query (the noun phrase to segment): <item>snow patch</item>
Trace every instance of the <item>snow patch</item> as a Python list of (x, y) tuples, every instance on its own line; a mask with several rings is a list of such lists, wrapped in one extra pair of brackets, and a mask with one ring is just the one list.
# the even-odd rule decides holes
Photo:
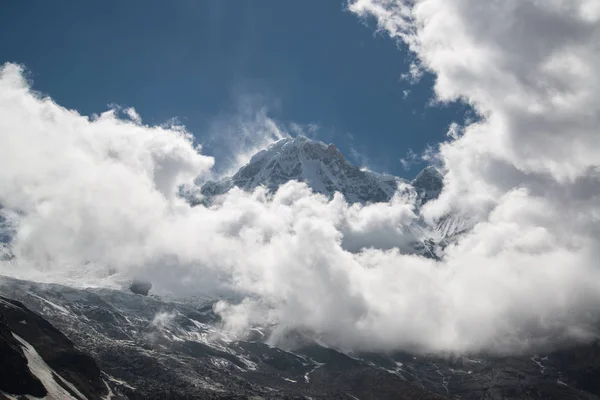
[(114, 396), (114, 394), (110, 386), (107, 382), (103, 380), (103, 382), (107, 388), (108, 392), (108, 393), (104, 398), (104, 400), (111, 400)]
[(311, 371), (307, 372), (304, 376), (306, 383), (310, 383), (310, 379), (309, 375), (311, 374), (317, 369), (326, 364), (324, 363), (316, 363), (316, 365)]
[(40, 300), (54, 308), (62, 313), (67, 315), (72, 314), (71, 312), (64, 307), (56, 304), (46, 299), (32, 293), (28, 293), (32, 296)]
[(50, 400), (65, 400), (69, 399), (80, 400), (75, 398), (67, 391), (55, 380), (55, 376), (81, 399), (88, 399), (73, 385), (67, 381), (51, 368), (48, 365), (37, 352), (33, 346), (17, 335), (12, 333), (16, 340), (20, 342), (23, 347), (24, 353), (27, 359), (29, 368), (32, 374), (38, 378), (44, 386), (48, 393), (45, 399)]
[(545, 370), (545, 366), (540, 362), (547, 359), (547, 357), (543, 358), (542, 358), (539, 360), (538, 361), (536, 356), (532, 357), (531, 356), (531, 360), (540, 367), (540, 373), (543, 374), (544, 374)]
[(126, 382), (115, 378), (103, 372), (103, 373), (109, 380), (109, 381), (113, 382), (118, 385), (128, 388), (132, 390), (136, 390), (136, 388), (130, 385)]

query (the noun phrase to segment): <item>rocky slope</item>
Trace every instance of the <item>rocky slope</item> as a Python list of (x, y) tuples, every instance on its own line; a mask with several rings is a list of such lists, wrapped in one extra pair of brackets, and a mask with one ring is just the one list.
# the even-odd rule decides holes
[[(154, 295), (142, 296), (126, 291), (103, 289), (81, 289), (0, 278), (0, 291), (6, 295), (20, 300), (33, 310), (37, 311), (68, 336), (75, 346), (93, 357), (102, 370), (101, 379), (109, 385), (113, 398), (150, 399), (154, 398), (275, 399), (434, 399), (455, 398), (479, 400), (490, 399), (598, 399), (600, 395), (600, 347), (595, 343), (568, 348), (546, 354), (527, 354), (517, 357), (493, 357), (480, 354), (463, 355), (459, 357), (392, 353), (383, 354), (365, 353), (346, 354), (322, 346), (298, 334), (293, 348), (281, 349), (267, 345), (268, 327), (253, 327), (243, 340), (234, 340), (219, 332), (219, 320), (212, 310), (212, 302), (203, 300), (167, 300)], [(90, 368), (96, 387), (101, 391), (96, 369)], [(48, 363), (58, 372), (60, 365)]]
[(415, 190), (418, 201), (418, 205), (422, 205), (431, 200), (438, 198), (443, 188), (443, 176), (434, 166), (428, 166), (419, 173), (411, 183), (412, 188)]
[(22, 303), (0, 296), (0, 397), (28, 395), (36, 398), (59, 399), (80, 399), (101, 400), (109, 393), (109, 386), (104, 382), (100, 369), (93, 358), (77, 349), (69, 339), (45, 319), (29, 310)]
[[(135, 399), (171, 398), (176, 399), (216, 398), (223, 399), (245, 398), (264, 399), (304, 398), (323, 399), (442, 399), (446, 397), (409, 382), (398, 372), (396, 364), (389, 370), (372, 362), (349, 356), (308, 341), (292, 352), (271, 347), (264, 343), (268, 331), (257, 328), (249, 332), (246, 340), (234, 340), (218, 333), (218, 318), (212, 311), (211, 303), (196, 301), (167, 301), (154, 296), (141, 296), (129, 292), (104, 289), (80, 289), (0, 278), (0, 291), (20, 300), (47, 318), (69, 336), (77, 346), (94, 357), (103, 371), (101, 376), (110, 386), (113, 399), (119, 396)], [(96, 379), (98, 371), (90, 367), (89, 371)], [(91, 399), (96, 398), (87, 391), (86, 396)]]
[[(15, 337), (9, 327), (6, 319), (2, 313), (0, 313), (0, 392), (17, 395), (30, 395), (38, 397), (42, 397), (47, 395), (47, 390), (41, 382), (31, 371), (27, 366), (28, 362), (21, 345)], [(0, 304), (5, 304), (6, 299), (2, 299)]]

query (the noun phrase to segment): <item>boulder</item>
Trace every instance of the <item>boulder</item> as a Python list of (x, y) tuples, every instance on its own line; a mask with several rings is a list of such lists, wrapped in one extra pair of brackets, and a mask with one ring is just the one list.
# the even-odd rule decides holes
[(147, 296), (149, 292), (152, 287), (152, 283), (148, 281), (139, 279), (134, 279), (131, 283), (129, 287), (130, 291), (136, 294)]

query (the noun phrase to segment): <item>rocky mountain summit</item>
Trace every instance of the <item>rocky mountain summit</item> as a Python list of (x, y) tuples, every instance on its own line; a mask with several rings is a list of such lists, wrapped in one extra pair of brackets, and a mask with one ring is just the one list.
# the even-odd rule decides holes
[(443, 188), (443, 176), (434, 166), (428, 166), (419, 173), (411, 183), (412, 188), (415, 190), (419, 204), (422, 205), (431, 200), (437, 199)]
[[(246, 190), (251, 190), (261, 185), (274, 192), (282, 185), (292, 180), (304, 182), (315, 192), (331, 197), (336, 192), (342, 193), (348, 202), (372, 203), (389, 201), (395, 193), (400, 183), (409, 183), (402, 179), (391, 175), (377, 173), (354, 166), (345, 158), (335, 145), (309, 139), (303, 136), (281, 139), (253, 156), (250, 161), (231, 177), (216, 181), (206, 182), (201, 189), (201, 193), (208, 199), (225, 193), (234, 186)], [(418, 194), (424, 202), (436, 197), (441, 189), (442, 177), (433, 167), (427, 167), (415, 181), (419, 186)]]

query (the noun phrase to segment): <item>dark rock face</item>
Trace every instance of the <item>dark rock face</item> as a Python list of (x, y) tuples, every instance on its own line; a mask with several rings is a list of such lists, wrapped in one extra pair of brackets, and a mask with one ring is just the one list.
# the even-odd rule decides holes
[(554, 360), (559, 368), (563, 371), (565, 381), (570, 381), (582, 389), (596, 394), (600, 394), (600, 342), (596, 341), (586, 346), (581, 346), (574, 348), (556, 351)]
[[(100, 369), (92, 357), (76, 349), (73, 343), (62, 333), (51, 324), (40, 316), (32, 312), (19, 302), (0, 296), (0, 311), (4, 316), (3, 338), (7, 337), (7, 330), (17, 335), (32, 346), (47, 364), (64, 379), (74, 385), (83, 395), (92, 400), (99, 400), (109, 392), (103, 381)], [(29, 389), (28, 394), (32, 394), (32, 390), (36, 391), (36, 396), (42, 397), (38, 394), (46, 391), (37, 378), (22, 383)], [(17, 341), (11, 342), (3, 340), (9, 347), (14, 349), (15, 343), (25, 363), (25, 371), (29, 372), (27, 361), (23, 355), (20, 345)], [(1, 359), (6, 361), (4, 350), (0, 354)], [(7, 373), (0, 367), (0, 374)], [(4, 391), (10, 393), (13, 389)], [(60, 383), (62, 379), (55, 380)], [(9, 351), (5, 354), (13, 354)]]
[(14, 337), (3, 314), (0, 311), (0, 391), (11, 394), (18, 395), (31, 395), (37, 397), (42, 397), (46, 395), (47, 391), (37, 377), (32, 374), (27, 365), (27, 360), (19, 343)]
[(145, 296), (147, 296), (149, 292), (152, 287), (152, 283), (148, 281), (137, 279), (130, 284), (129, 288), (131, 292), (137, 294)]
[(428, 166), (419, 173), (411, 183), (417, 194), (420, 204), (424, 204), (431, 200), (436, 199), (440, 194), (443, 188), (443, 177), (439, 171), (433, 166)]

